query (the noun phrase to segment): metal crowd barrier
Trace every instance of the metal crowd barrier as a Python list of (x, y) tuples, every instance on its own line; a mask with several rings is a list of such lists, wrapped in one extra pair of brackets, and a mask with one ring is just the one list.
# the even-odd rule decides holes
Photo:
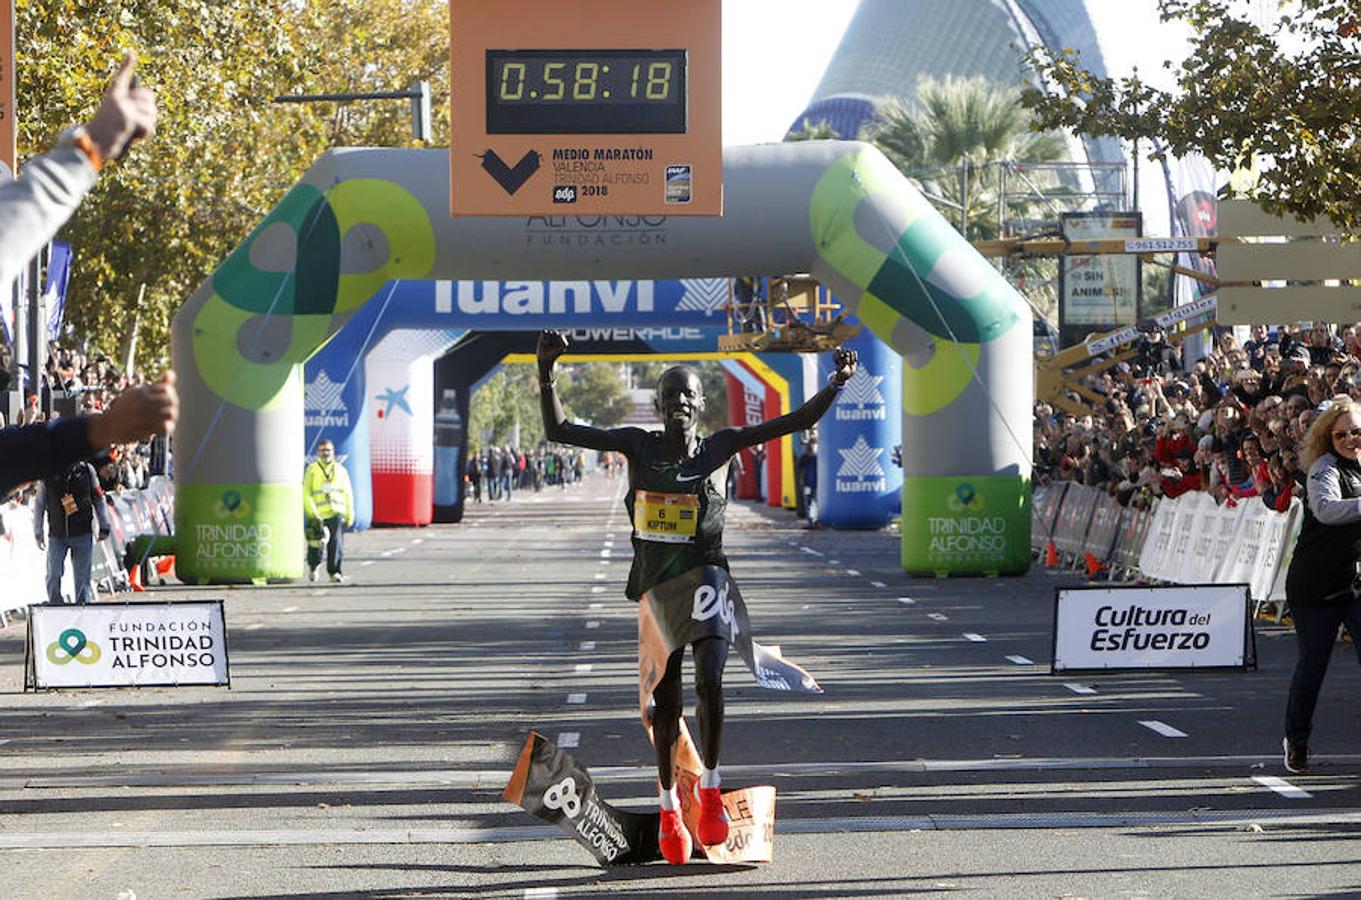
[[(109, 537), (96, 543), (92, 557), (92, 580), (97, 592), (111, 593), (129, 588), (129, 573), (123, 564), (129, 544), (140, 535), (173, 535), (174, 511), (174, 487), (167, 477), (152, 477), (145, 490), (106, 494), (111, 529)], [(28, 606), (46, 602), (46, 552), (38, 547), (34, 534), (32, 505), (12, 503), (0, 505), (0, 581), (6, 587), (0, 594), (0, 625), (7, 624), (10, 616), (23, 613)], [(69, 602), (75, 598), (69, 559), (63, 577), (63, 597)]]
[(1207, 492), (1191, 492), (1171, 500), (1163, 499), (1144, 510), (1122, 507), (1106, 493), (1075, 483), (1064, 482), (1036, 488), (1032, 505), (1032, 549), (1048, 564), (1090, 571), (1092, 562), (1100, 565), (1111, 579), (1139, 579), (1183, 584), (1247, 583), (1257, 608), (1284, 603), (1284, 578), (1302, 520), (1301, 501), (1296, 497), (1285, 514), (1268, 509), (1258, 498), (1245, 498), (1233, 506), (1217, 504)]

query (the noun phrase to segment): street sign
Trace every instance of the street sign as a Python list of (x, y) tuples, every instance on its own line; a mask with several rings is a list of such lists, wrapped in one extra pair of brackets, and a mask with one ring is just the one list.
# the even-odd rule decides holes
[(1249, 201), (1229, 200), (1219, 202), (1219, 235), (1238, 239), (1221, 245), (1218, 252), (1219, 276), (1223, 285), (1219, 291), (1219, 322), (1231, 324), (1270, 323), (1304, 320), (1351, 323), (1361, 317), (1361, 247), (1341, 239), (1341, 230), (1325, 218), (1305, 221), (1271, 215)]
[(450, 140), (451, 214), (457, 216), (722, 215), (721, 80), (721, 0), (580, 0), (549, 5), (537, 0), (450, 0), (451, 135)]
[(0, 0), (0, 183), (13, 176), (17, 170), (16, 121), (16, 84), (14, 13), (14, 0)]

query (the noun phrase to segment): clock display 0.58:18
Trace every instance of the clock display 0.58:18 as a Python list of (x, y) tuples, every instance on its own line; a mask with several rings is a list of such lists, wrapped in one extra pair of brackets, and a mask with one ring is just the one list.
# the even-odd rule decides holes
[(487, 133), (683, 133), (686, 129), (686, 72), (687, 54), (685, 50), (487, 50)]

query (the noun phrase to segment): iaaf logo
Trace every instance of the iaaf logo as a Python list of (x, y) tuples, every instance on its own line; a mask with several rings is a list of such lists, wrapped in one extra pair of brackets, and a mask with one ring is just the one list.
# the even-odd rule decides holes
[(349, 428), (350, 418), (342, 399), (344, 384), (335, 382), (329, 378), (328, 374), (323, 370), (313, 381), (305, 386), (305, 397), (306, 427), (330, 427)]
[(653, 312), (655, 307), (653, 281), (618, 281), (596, 280), (592, 281), (457, 281), (440, 281), (436, 283), (435, 312), (440, 313), (459, 313), (467, 315), (525, 315), (564, 314), (587, 315), (597, 311), (608, 313), (623, 313), (632, 305), (638, 312)]
[[(878, 461), (884, 450), (870, 447), (863, 436), (858, 436), (855, 444), (849, 449), (837, 449), (843, 461), (836, 474), (835, 490), (840, 493), (880, 492), (886, 489), (886, 474)], [(853, 478), (857, 480), (842, 480), (847, 477)]]
[(838, 421), (885, 420), (887, 413), (885, 399), (878, 388), (885, 376), (873, 376), (864, 367), (858, 368), (839, 393), (836, 405), (835, 416)]

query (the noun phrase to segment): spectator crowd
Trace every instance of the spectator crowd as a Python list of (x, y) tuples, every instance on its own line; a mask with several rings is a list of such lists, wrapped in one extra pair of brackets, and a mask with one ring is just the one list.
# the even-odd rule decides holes
[[(586, 451), (541, 443), (536, 449), (526, 451), (507, 445), (503, 447), (471, 448), (465, 474), (470, 499), (474, 502), (510, 500), (517, 489), (540, 492), (546, 487), (555, 485), (565, 490), (567, 485), (581, 480), (587, 469)], [(613, 461), (602, 454), (598, 462), (608, 474), (615, 472)]]
[(1157, 330), (1138, 341), (1133, 356), (1086, 378), (1084, 386), (1092, 395), (1087, 400), (1070, 391), (1066, 410), (1037, 401), (1034, 416), (1035, 484), (1072, 481), (1107, 492), (1124, 505), (1146, 507), (1155, 497), (1174, 497), (1193, 491), (1209, 491), (1219, 503), (1235, 504), (1250, 499), (1284, 512), (1294, 496), (1304, 497), (1300, 451), (1311, 422), (1336, 394), (1361, 399), (1361, 324), (1336, 330), (1322, 323), (1303, 326), (1251, 326), (1248, 339), (1239, 345), (1232, 330), (1218, 331), (1209, 354), (1186, 366), (1179, 346)]
[[(124, 373), (105, 355), (91, 356), (57, 342), (50, 342), (47, 363), (35, 391), (30, 387), (13, 422), (6, 423), (0, 412), (0, 424), (26, 425), (58, 418), (63, 406), (75, 413), (103, 412), (127, 388), (148, 383), (141, 372)], [(158, 462), (153, 470), (153, 441), (116, 444), (92, 459), (102, 490), (106, 493), (146, 488), (151, 474), (162, 474), (163, 463)], [(0, 343), (0, 389), (5, 389), (11, 381), (12, 366), (8, 348)], [(26, 502), (35, 486), (29, 485), (27, 490), (20, 490), (13, 497)], [(13, 498), (0, 496), (0, 502)], [(158, 452), (157, 459), (161, 461), (164, 455)]]

